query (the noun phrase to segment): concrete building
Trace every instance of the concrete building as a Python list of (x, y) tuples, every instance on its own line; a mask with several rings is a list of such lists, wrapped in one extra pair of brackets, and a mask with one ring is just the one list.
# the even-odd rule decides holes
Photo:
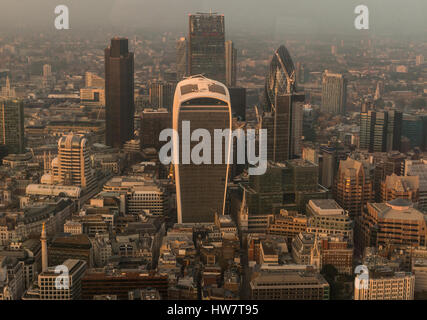
[(58, 142), (58, 155), (52, 162), (52, 174), (53, 182), (59, 184), (69, 186), (77, 186), (86, 189), (91, 189), (95, 186), (96, 182), (93, 176), (91, 167), (88, 140), (82, 135), (70, 133), (69, 134), (60, 138)]
[(356, 232), (357, 246), (362, 252), (365, 247), (384, 245), (399, 245), (404, 246), (409, 245), (416, 246), (425, 246), (426, 242), (426, 236), (427, 226), (425, 217), (421, 212), (414, 208), (412, 203), (408, 200), (404, 199), (397, 199), (384, 203), (368, 203), (366, 208), (358, 221), (356, 225)]
[(346, 158), (348, 159), (340, 162), (336, 180), (334, 187), (334, 197), (338, 204), (344, 209), (348, 211), (351, 218), (355, 218), (361, 214), (366, 203), (370, 201), (373, 201), (374, 197), (373, 182), (370, 175), (370, 164), (363, 160), (355, 160), (351, 158)]
[[(72, 259), (66, 259), (61, 266), (49, 267), (48, 270), (41, 273), (38, 278), (38, 284), (40, 292), (40, 300), (78, 300), (82, 298), (81, 293), (81, 280), (86, 270), (86, 262), (84, 261)], [(60, 272), (55, 272), (57, 267)], [(62, 276), (62, 279), (58, 278)]]
[(386, 178), (381, 184), (381, 202), (385, 202), (393, 200), (398, 198), (407, 199), (416, 204), (418, 203), (419, 199), (419, 176), (398, 176), (394, 173)]
[(347, 211), (343, 209), (332, 199), (316, 199), (314, 200), (310, 200), (307, 206), (308, 224), (307, 231), (313, 233), (323, 233), (334, 236), (337, 235), (341, 235), (353, 242), (353, 222), (350, 218)]
[(336, 114), (344, 114), (346, 110), (347, 86), (347, 80), (342, 74), (338, 74), (332, 73), (325, 69), (322, 80), (322, 95), (321, 110), (331, 113)]
[(320, 274), (311, 272), (294, 272), (290, 271), (286, 272), (278, 271), (262, 271), (258, 273), (255, 273), (250, 283), (250, 287), (251, 299), (256, 300), (329, 300), (329, 285), (325, 279)]
[(368, 280), (358, 275), (355, 279), (354, 300), (414, 300), (415, 277), (412, 273), (402, 272), (378, 271), (370, 271)]

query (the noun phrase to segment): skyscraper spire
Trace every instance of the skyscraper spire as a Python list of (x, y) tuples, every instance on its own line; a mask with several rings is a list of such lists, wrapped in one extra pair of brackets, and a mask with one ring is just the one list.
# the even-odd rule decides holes
[(43, 223), (40, 241), (41, 241), (42, 251), (42, 272), (44, 272), (48, 270), (48, 261), (47, 242), (47, 238), (46, 234), (45, 223)]

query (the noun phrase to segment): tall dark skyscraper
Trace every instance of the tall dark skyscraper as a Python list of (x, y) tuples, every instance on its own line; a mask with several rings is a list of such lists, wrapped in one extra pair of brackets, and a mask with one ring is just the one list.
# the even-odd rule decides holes
[(22, 101), (14, 99), (12, 100), (0, 100), (0, 145), (4, 145), (9, 153), (20, 153), (24, 152), (24, 110)]
[(123, 143), (133, 138), (134, 126), (134, 54), (128, 50), (128, 39), (115, 37), (111, 41), (111, 46), (105, 49), (105, 85), (106, 107), (106, 145), (114, 147), (121, 147)]
[(230, 41), (226, 41), (225, 45), (226, 63), (226, 83), (227, 87), (235, 87), (237, 79), (236, 80), (237, 74), (237, 50), (234, 46), (233, 42), (229, 40)]
[(220, 15), (212, 13), (198, 13), (189, 16), (188, 58), (188, 67), (189, 75), (203, 74), (205, 77), (225, 83), (226, 72), (225, 51), (225, 36), (224, 15)]
[(303, 118), (302, 109), (305, 98), (303, 93), (297, 93), (295, 87), (296, 76), (293, 62), (288, 51), (284, 46), (280, 46), (275, 52), (272, 59), (269, 72), (266, 79), (265, 92), (265, 111), (262, 121), (262, 128), (267, 129), (267, 158), (272, 161), (279, 162), (291, 159), (300, 154), (301, 150), (302, 122)]
[(383, 152), (395, 150), (399, 150), (400, 146), (402, 122), (402, 113), (394, 110), (390, 111), (379, 111), (367, 110), (366, 103), (362, 107), (362, 111), (360, 115), (360, 137), (359, 148), (367, 150), (370, 152)]

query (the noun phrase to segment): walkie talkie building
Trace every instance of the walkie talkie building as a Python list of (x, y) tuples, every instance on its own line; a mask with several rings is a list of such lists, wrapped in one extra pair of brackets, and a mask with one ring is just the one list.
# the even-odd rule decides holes
[[(215, 213), (224, 214), (224, 210), (229, 169), (228, 160), (231, 148), (223, 141), (221, 153), (222, 162), (217, 165), (214, 160), (214, 129), (229, 129), (231, 133), (232, 116), (228, 89), (221, 83), (201, 76), (194, 76), (179, 82), (175, 91), (173, 115), (173, 128), (178, 134), (181, 141), (174, 139), (174, 152), (180, 163), (174, 163), (177, 199), (178, 223), (190, 223), (213, 222)], [(203, 163), (197, 164), (190, 158), (190, 154), (199, 141), (193, 141), (192, 132), (197, 129), (206, 129), (210, 135), (211, 158), (210, 164)], [(191, 140), (187, 135), (191, 135)]]

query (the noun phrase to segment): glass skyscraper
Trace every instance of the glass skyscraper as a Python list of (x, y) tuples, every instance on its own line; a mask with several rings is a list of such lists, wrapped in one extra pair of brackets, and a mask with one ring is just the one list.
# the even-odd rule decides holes
[(197, 13), (189, 16), (188, 58), (188, 67), (189, 75), (196, 75), (201, 74), (209, 78), (225, 84), (226, 71), (225, 52), (225, 36), (224, 15), (220, 15), (213, 13)]

